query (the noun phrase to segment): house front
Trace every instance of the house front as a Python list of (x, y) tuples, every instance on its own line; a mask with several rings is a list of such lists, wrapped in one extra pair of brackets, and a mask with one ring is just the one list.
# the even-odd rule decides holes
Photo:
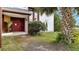
[(9, 7), (11, 8), (7, 7), (3, 7), (5, 8), (2, 8), (2, 36), (9, 36), (7, 35), (12, 36), (10, 35), (14, 36), (12, 35), (16, 36), (14, 35), (20, 35), (25, 34), (23, 35), (28, 34), (28, 21), (30, 14), (30, 12), (24, 9), (17, 8), (13, 8)]
[[(47, 21), (47, 30), (48, 28), (47, 32), (53, 32), (54, 30), (54, 14), (50, 15), (52, 16), (46, 16), (48, 15), (44, 14), (41, 16), (40, 14), (38, 15), (39, 14), (32, 11), (30, 11), (28, 7), (24, 9), (20, 8), (10, 7), (3, 7), (1, 8), (2, 12), (1, 10), (2, 14), (1, 13), (2, 18), (1, 16), (2, 20), (1, 22), (2, 22), (1, 30), (2, 28), (1, 33), (2, 31), (2, 36), (10, 36), (23, 35), (28, 34), (28, 22), (31, 21), (35, 21), (33, 20), (38, 21), (40, 21), (46, 23)], [(38, 16), (40, 17), (37, 17)]]

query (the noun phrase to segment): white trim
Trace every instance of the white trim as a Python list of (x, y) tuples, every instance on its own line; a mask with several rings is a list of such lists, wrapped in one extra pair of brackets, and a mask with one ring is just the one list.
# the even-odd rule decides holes
[(22, 13), (31, 14), (31, 12), (25, 9), (18, 8), (12, 7), (2, 7), (2, 10), (11, 11), (18, 12)]
[(22, 35), (26, 35), (28, 33), (24, 32), (12, 32), (8, 33), (2, 33), (2, 36), (13, 36)]
[(26, 15), (17, 14), (13, 13), (7, 12), (2, 12), (2, 14), (8, 16), (13, 17), (24, 18), (29, 17)]
[(26, 18), (25, 19), (25, 26), (24, 24), (25, 28), (25, 31), (28, 35), (28, 22)]

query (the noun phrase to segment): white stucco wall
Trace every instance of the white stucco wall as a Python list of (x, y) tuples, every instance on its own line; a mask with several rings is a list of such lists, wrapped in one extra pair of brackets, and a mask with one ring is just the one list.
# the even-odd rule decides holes
[[(40, 18), (39, 20), (45, 23), (46, 21), (47, 23), (47, 27), (48, 25), (47, 30), (47, 32), (54, 32), (54, 14), (48, 16), (45, 14), (41, 15), (40, 15), (39, 19)], [(29, 19), (31, 21), (33, 21), (32, 16), (33, 18), (33, 14), (32, 13)], [(35, 18), (37, 22), (37, 13), (35, 13)]]
[(25, 18), (25, 33), (28, 34), (28, 22)]
[(47, 32), (54, 32), (54, 14), (47, 16), (46, 14), (42, 14), (44, 15), (40, 16), (40, 21), (45, 22), (47, 22)]

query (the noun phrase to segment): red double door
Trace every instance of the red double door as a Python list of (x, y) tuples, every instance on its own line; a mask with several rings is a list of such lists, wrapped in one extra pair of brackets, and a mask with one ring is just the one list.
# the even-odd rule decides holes
[(23, 18), (11, 18), (12, 22), (12, 32), (19, 32), (24, 31), (25, 27), (24, 29), (25, 25), (24, 23), (25, 23)]

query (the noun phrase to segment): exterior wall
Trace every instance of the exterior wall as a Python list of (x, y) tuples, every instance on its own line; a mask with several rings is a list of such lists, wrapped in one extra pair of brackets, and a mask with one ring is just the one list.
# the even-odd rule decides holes
[(0, 49), (2, 46), (2, 8), (0, 6)]
[(10, 16), (8, 16), (4, 15), (4, 21), (7, 22), (11, 20)]
[(25, 33), (28, 34), (28, 22), (26, 17), (25, 20)]
[[(24, 22), (25, 26), (25, 32), (12, 32), (6, 33), (2, 33), (2, 36), (12, 36), (21, 35), (25, 34), (23, 35), (28, 34), (28, 21), (29, 17), (32, 12), (28, 11), (28, 7), (27, 9), (25, 8), (6, 8), (8, 7), (4, 8), (6, 7), (2, 8), (3, 11), (2, 12), (3, 15), (8, 15), (6, 16), (5, 17), (5, 21), (9, 20), (8, 21), (10, 20), (10, 16), (11, 17), (24, 18), (25, 18), (25, 24)], [(10, 11), (10, 12), (9, 13), (9, 11)]]
[[(47, 29), (47, 32), (54, 32), (54, 14), (48, 16), (45, 14), (41, 15), (39, 15), (39, 21), (46, 23), (47, 21), (47, 27), (48, 25)], [(35, 21), (38, 21), (37, 14), (36, 12), (35, 15)], [(32, 16), (33, 18), (33, 14), (31, 14), (30, 19), (30, 21), (33, 21)]]
[(31, 14), (29, 17), (29, 21), (33, 21), (33, 12), (31, 11), (30, 10)]
[(2, 30), (3, 28), (2, 32), (8, 32), (8, 24), (6, 23), (10, 22), (11, 19), (10, 16), (3, 15), (2, 20), (3, 21), (2, 26)]
[(54, 32), (54, 14), (53, 14), (49, 16), (48, 16), (45, 14), (42, 15), (42, 17), (41, 15), (39, 20), (45, 23), (47, 23), (47, 32)]

